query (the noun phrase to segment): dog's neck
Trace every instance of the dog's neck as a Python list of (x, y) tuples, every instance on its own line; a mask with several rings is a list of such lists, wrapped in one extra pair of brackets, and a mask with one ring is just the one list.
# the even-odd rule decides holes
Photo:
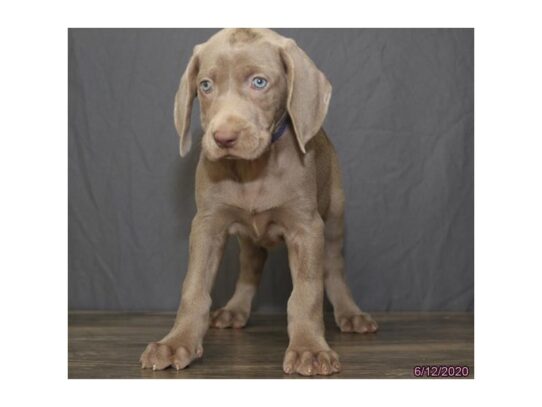
[(286, 129), (290, 126), (291, 122), (288, 114), (285, 112), (282, 117), (278, 122), (272, 134), (271, 140), (271, 144), (272, 143), (276, 142), (284, 133)]

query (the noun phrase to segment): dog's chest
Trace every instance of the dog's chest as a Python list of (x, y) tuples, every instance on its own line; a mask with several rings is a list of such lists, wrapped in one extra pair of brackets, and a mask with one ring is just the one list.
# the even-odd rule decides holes
[(242, 236), (250, 239), (259, 245), (265, 247), (271, 247), (281, 242), (284, 234), (283, 227), (273, 221), (272, 217), (267, 213), (259, 213), (246, 216), (232, 223), (228, 230), (229, 234)]
[(277, 199), (277, 193), (273, 194), (273, 190), (268, 183), (262, 182), (256, 182), (239, 186), (235, 192), (235, 201), (236, 213), (235, 220), (229, 228), (229, 233), (244, 236), (249, 238), (263, 246), (273, 246), (281, 241), (284, 230), (281, 225), (280, 212), (277, 208), (281, 207), (281, 203)]

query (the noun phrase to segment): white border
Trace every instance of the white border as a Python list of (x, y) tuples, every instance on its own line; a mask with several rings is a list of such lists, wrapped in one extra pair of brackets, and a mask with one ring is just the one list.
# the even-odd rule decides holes
[[(153, 405), (159, 403), (206, 405), (253, 405), (270, 406), (299, 403), (306, 405), (347, 405), (377, 404), (425, 405), (431, 403), (446, 406), (493, 402), (522, 404), (534, 397), (538, 382), (540, 323), (532, 312), (539, 309), (541, 207), (541, 96), (540, 15), (535, 2), (409, 1), (312, 1), (274, 0), (270, 2), (238, 1), (99, 1), (13, 2), (4, 4), (2, 34), (1, 156), (0, 167), (2, 194), (1, 206), (2, 250), (1, 262), (2, 356), (3, 398), (19, 404), (53, 402), (57, 405)], [(67, 204), (67, 27), (215, 27), (234, 26), (313, 27), (475, 27), (476, 62), (476, 379), (472, 381), (382, 380), (221, 381), (189, 381), (67, 380), (67, 340), (66, 336)]]

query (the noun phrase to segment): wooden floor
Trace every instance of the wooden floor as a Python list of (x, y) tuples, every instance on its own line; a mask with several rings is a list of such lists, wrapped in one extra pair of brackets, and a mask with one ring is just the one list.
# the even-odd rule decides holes
[[(285, 315), (253, 315), (246, 328), (239, 330), (210, 329), (204, 341), (204, 356), (188, 368), (178, 372), (172, 369), (162, 371), (142, 370), (137, 360), (148, 342), (158, 340), (167, 333), (174, 320), (174, 314), (161, 313), (69, 312), (68, 378), (300, 378), (283, 374), (281, 367), (283, 355), (288, 343)], [(343, 334), (334, 325), (331, 316), (326, 315), (326, 336), (330, 345), (340, 354), (343, 371), (329, 378), (414, 378), (413, 368), (418, 365), (443, 365), (468, 366), (470, 370), (469, 379), (474, 377), (473, 315), (469, 313), (377, 313), (373, 314), (380, 326), (379, 333), (369, 335)]]

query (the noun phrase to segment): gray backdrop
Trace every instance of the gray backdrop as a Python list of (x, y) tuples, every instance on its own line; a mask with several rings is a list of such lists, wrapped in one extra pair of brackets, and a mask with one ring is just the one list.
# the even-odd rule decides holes
[[(281, 34), (294, 38), (322, 70), (333, 84), (333, 96), (325, 126), (341, 159), (347, 203), (346, 210), (347, 234), (345, 249), (348, 280), (358, 303), (368, 310), (473, 310), (473, 29), (277, 29)], [(179, 301), (180, 285), (186, 271), (189, 228), (194, 212), (194, 176), (199, 148), (193, 149), (187, 158), (180, 159), (172, 114), (174, 93), (194, 45), (205, 41), (216, 29), (70, 29), (69, 36), (69, 309), (175, 310)], [(284, 311), (291, 287), (285, 248), (271, 252), (254, 308), (261, 311)], [(215, 307), (224, 304), (232, 293), (239, 266), (236, 239), (230, 239), (213, 294)], [(193, 121), (198, 135), (198, 120)]]

